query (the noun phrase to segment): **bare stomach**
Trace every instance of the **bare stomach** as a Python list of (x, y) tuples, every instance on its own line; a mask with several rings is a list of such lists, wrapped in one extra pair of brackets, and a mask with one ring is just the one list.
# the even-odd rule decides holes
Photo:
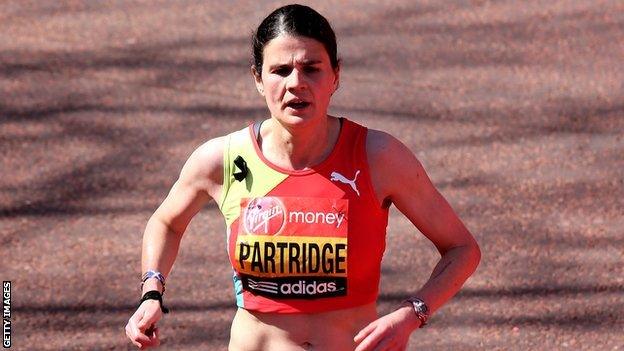
[(229, 347), (229, 351), (299, 350), (353, 350), (356, 346), (352, 339), (358, 332), (378, 317), (375, 302), (363, 306), (335, 311), (311, 314), (290, 314), (260, 313), (239, 308), (232, 323)]

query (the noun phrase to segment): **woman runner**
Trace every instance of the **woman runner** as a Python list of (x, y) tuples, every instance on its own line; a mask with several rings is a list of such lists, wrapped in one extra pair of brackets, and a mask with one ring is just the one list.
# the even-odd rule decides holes
[[(192, 153), (167, 197), (148, 221), (144, 235), (142, 257), (143, 297), (139, 307), (126, 324), (126, 334), (140, 350), (159, 345), (159, 330), (156, 325), (165, 310), (161, 302), (166, 280), (175, 260), (183, 233), (194, 215), (211, 200), (215, 200), (226, 221), (229, 253), (238, 309), (231, 326), (229, 349), (234, 351), (267, 350), (405, 350), (411, 334), (457, 292), (480, 262), (480, 251), (476, 241), (431, 182), (421, 164), (406, 146), (389, 134), (364, 127), (348, 119), (327, 115), (332, 94), (338, 89), (340, 72), (335, 35), (326, 18), (307, 6), (289, 5), (277, 9), (263, 20), (253, 36), (253, 62), (251, 70), (258, 91), (265, 99), (271, 117), (225, 136), (209, 140)], [(379, 317), (376, 309), (381, 261), (384, 249), (388, 210), (393, 203), (436, 247), (442, 255), (429, 280), (391, 313)]]

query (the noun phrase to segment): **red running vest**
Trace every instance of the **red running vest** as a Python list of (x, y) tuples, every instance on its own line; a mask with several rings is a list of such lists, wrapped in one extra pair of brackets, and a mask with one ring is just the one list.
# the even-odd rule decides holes
[(229, 258), (234, 271), (233, 279), (237, 304), (240, 308), (261, 312), (288, 313), (314, 313), (354, 307), (376, 301), (379, 287), (381, 262), (385, 247), (385, 238), (389, 209), (382, 208), (373, 190), (366, 153), (367, 128), (341, 117), (341, 129), (337, 142), (329, 156), (321, 163), (305, 170), (287, 170), (273, 164), (264, 157), (258, 145), (252, 124), (227, 136), (227, 145), (224, 154), (224, 183), (219, 207), (226, 221)]

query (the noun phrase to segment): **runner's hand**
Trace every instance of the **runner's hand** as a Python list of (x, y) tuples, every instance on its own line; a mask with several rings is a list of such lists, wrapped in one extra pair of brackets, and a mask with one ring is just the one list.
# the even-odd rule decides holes
[(156, 324), (162, 317), (162, 313), (159, 301), (155, 300), (145, 300), (139, 307), (129, 320), (125, 328), (126, 334), (133, 344), (137, 346), (140, 350), (144, 350), (150, 347), (155, 347), (160, 345), (159, 334), (159, 330), (156, 326)]
[(364, 328), (354, 337), (354, 341), (357, 345), (355, 351), (374, 351), (405, 350), (411, 333), (420, 326), (420, 321), (416, 316), (411, 306), (405, 306), (372, 322)]

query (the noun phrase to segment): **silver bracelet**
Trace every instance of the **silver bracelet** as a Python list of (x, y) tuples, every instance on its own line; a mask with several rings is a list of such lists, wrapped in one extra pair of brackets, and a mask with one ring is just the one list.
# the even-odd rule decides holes
[(156, 278), (162, 285), (163, 289), (162, 293), (164, 293), (165, 289), (165, 278), (163, 274), (158, 271), (150, 270), (149, 270), (144, 273), (142, 277), (141, 290), (143, 289), (144, 284), (148, 279), (152, 278)]

